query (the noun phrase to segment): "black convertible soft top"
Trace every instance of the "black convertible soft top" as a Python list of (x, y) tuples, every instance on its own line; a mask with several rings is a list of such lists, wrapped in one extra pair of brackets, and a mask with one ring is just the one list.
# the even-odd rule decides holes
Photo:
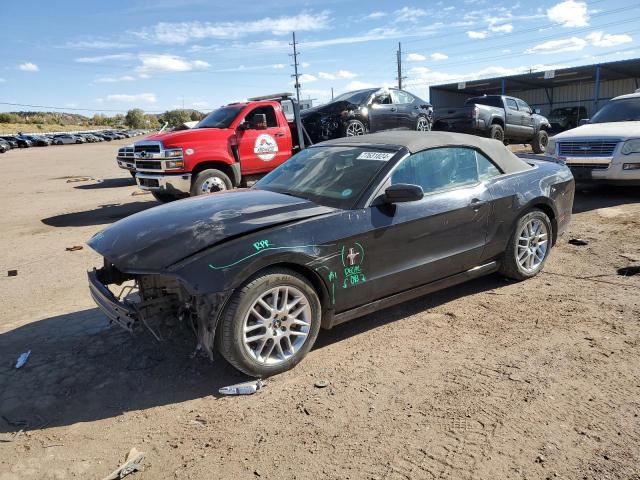
[(412, 153), (427, 149), (441, 147), (468, 147), (477, 149), (483, 152), (495, 162), (504, 173), (513, 173), (527, 170), (533, 167), (515, 155), (497, 140), (459, 133), (437, 132), (395, 131), (387, 131), (367, 135), (341, 138), (327, 141), (317, 144), (318, 146), (345, 145), (361, 146), (365, 145), (380, 146), (405, 147)]

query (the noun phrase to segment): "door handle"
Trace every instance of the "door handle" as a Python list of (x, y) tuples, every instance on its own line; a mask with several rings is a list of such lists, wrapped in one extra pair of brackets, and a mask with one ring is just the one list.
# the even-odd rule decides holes
[(472, 199), (469, 206), (475, 211), (477, 211), (489, 202), (481, 200), (476, 198), (475, 198), (473, 199)]
[(394, 107), (390, 108), (390, 111), (395, 112), (397, 109)]

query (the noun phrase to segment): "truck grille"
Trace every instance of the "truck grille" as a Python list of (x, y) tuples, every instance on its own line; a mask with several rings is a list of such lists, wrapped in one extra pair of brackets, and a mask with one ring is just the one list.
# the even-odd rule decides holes
[(605, 140), (593, 140), (591, 141), (559, 142), (558, 145), (558, 154), (562, 156), (583, 156), (587, 157), (600, 156), (613, 156), (613, 153), (619, 141)]
[(605, 170), (609, 168), (609, 164), (590, 164), (576, 163), (567, 164), (567, 166), (572, 170), (576, 169), (577, 170)]
[(145, 160), (136, 160), (135, 165), (136, 165), (136, 169), (157, 170), (161, 170), (161, 162), (159, 161)]
[(144, 144), (140, 145), (135, 145), (134, 148), (136, 153), (144, 152), (155, 153), (159, 153), (160, 151), (160, 145), (158, 144)]
[(117, 157), (121, 159), (129, 159), (134, 157), (134, 149), (131, 147), (123, 147), (118, 150), (118, 153)]

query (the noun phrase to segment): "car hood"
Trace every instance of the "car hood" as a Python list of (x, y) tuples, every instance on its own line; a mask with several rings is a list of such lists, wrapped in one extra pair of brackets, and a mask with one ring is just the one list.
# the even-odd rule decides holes
[(306, 120), (317, 116), (334, 115), (339, 114), (344, 111), (350, 111), (358, 108), (358, 105), (347, 101), (337, 101), (328, 103), (321, 106), (314, 107), (303, 110), (300, 115), (302, 120)]
[(586, 124), (559, 134), (553, 137), (557, 140), (571, 139), (580, 138), (608, 138), (624, 140), (630, 138), (640, 138), (640, 121), (629, 121), (627, 122), (618, 122), (602, 123)]
[(332, 212), (332, 208), (320, 206), (307, 200), (273, 192), (254, 189), (246, 189), (189, 198), (149, 209), (116, 222), (90, 239), (88, 245), (124, 272), (156, 272), (205, 249), (243, 234)]
[(207, 129), (196, 129), (183, 130), (158, 134), (147, 137), (144, 141), (161, 141), (167, 147), (175, 145), (180, 145), (200, 141), (202, 140), (202, 136), (203, 130), (207, 130), (207, 140), (210, 141), (218, 136), (225, 137), (230, 133), (225, 129), (205, 128)]

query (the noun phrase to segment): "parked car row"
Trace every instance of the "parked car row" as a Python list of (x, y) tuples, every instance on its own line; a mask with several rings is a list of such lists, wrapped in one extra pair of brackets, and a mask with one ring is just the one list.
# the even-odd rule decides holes
[(91, 143), (135, 137), (149, 132), (145, 130), (104, 130), (97, 132), (54, 134), (46, 134), (36, 135), (19, 133), (16, 135), (4, 135), (0, 136), (0, 154), (15, 148), (26, 148), (38, 146), (43, 147), (53, 145), (76, 144)]

